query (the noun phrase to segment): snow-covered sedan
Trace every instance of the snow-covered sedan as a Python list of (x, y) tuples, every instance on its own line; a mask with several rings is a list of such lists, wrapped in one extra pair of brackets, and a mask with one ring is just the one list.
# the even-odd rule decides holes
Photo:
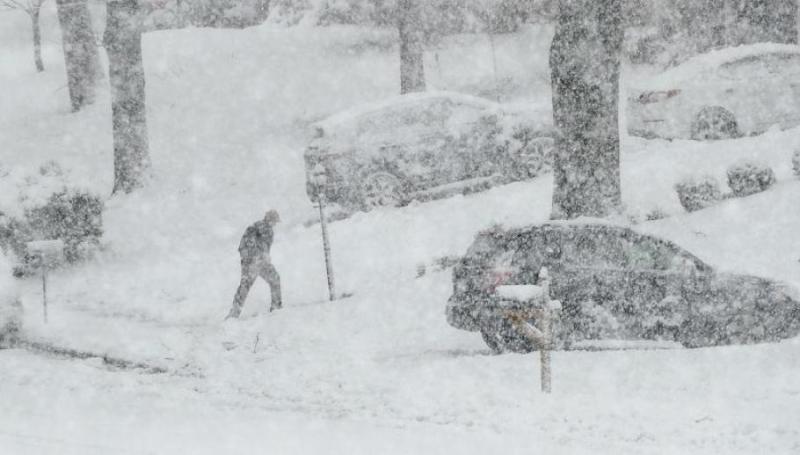
[(536, 176), (548, 165), (554, 142), (550, 106), (519, 106), (503, 105), (481, 98), (450, 92), (424, 92), (393, 97), (382, 102), (352, 108), (314, 124), (314, 137), (305, 152), (307, 192), (313, 202), (322, 193), (327, 201), (337, 203), (348, 209), (367, 210), (381, 206), (396, 206), (415, 199), (429, 199), (438, 192), (446, 193), (472, 187), (487, 187), (498, 181), (522, 180)]
[(763, 43), (715, 50), (692, 58), (680, 65), (639, 83), (629, 91), (627, 106), (628, 133), (644, 137), (681, 138), (700, 140), (724, 139), (761, 133), (774, 126), (788, 128), (800, 125), (800, 46)]
[(540, 270), (545, 266), (549, 270), (551, 296), (561, 302), (562, 308), (556, 345), (566, 348), (595, 340), (655, 340), (677, 342), (689, 347), (773, 341), (797, 336), (800, 332), (800, 296), (797, 291), (785, 284), (756, 277), (719, 272), (690, 253), (671, 242), (637, 232), (627, 227), (589, 220), (569, 222), (553, 222), (510, 230), (495, 229), (480, 233), (453, 272), (454, 289), (446, 309), (447, 321), (456, 328), (480, 332), (488, 346), (499, 353), (506, 350), (527, 352), (534, 349), (533, 345), (521, 336), (505, 316), (496, 289), (501, 286), (538, 284)]

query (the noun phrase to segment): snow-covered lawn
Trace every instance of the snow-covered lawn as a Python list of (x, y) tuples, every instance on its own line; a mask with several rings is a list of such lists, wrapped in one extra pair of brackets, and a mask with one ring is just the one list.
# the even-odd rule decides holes
[[(151, 375), (133, 371), (111, 371), (94, 361), (67, 361), (14, 350), (0, 351), (0, 453), (366, 453), (677, 453), (800, 453), (800, 339), (767, 345), (691, 350), (556, 352), (553, 357), (553, 394), (538, 392), (538, 355), (492, 355), (477, 335), (448, 327), (443, 312), (451, 287), (449, 271), (431, 266), (440, 257), (462, 254), (478, 231), (494, 223), (518, 225), (548, 218), (552, 182), (549, 177), (409, 207), (362, 213), (329, 225), (338, 290), (355, 294), (347, 299), (328, 303), (319, 226), (302, 226), (315, 213), (305, 194), (302, 155), (307, 123), (357, 103), (378, 100), (397, 91), (395, 52), (355, 46), (368, 35), (385, 41), (384, 31), (289, 29), (267, 26), (243, 31), (189, 30), (149, 34), (145, 40), (151, 151), (156, 174), (147, 190), (109, 200), (105, 220), (105, 249), (94, 262), (54, 273), (49, 282), (50, 324), (41, 323), (40, 282), (30, 279), (21, 284), (28, 338), (166, 367), (171, 373)], [(640, 218), (657, 208), (672, 216), (639, 228), (677, 241), (717, 267), (781, 279), (800, 287), (800, 181), (790, 175), (790, 156), (800, 145), (800, 130), (709, 144), (625, 139), (622, 170), (626, 205)], [(84, 113), (69, 114), (50, 9), (49, 50), (45, 54), (48, 71), (38, 76), (21, 63), (26, 40), (10, 39), (14, 65), (0, 61), (0, 165), (32, 167), (54, 158), (79, 182), (104, 194), (110, 193), (112, 173), (107, 89), (101, 89), (98, 103)], [(243, 320), (223, 323), (238, 281), (237, 243), (244, 228), (273, 206), (282, 212), (272, 256), (283, 278), (284, 310), (266, 313), (267, 288), (260, 282), (252, 291)], [(771, 164), (781, 182), (770, 191), (686, 216), (671, 186), (685, 173), (710, 173), (722, 179), (727, 166), (741, 158), (757, 158)], [(456, 37), (428, 56), (430, 85), (444, 89), (473, 89), (493, 81), (488, 44), (476, 37)], [(519, 81), (524, 99), (546, 100), (548, 30), (533, 28), (522, 34), (498, 37), (498, 66), (503, 76)], [(27, 17), (3, 13), (0, 22), (25, 30)], [(427, 264), (427, 274), (417, 278), (418, 265)]]

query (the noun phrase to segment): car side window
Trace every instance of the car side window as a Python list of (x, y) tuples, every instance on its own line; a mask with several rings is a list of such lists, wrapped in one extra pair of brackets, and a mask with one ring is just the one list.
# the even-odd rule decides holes
[(629, 240), (629, 244), (626, 250), (627, 256), (627, 268), (633, 270), (651, 270), (666, 271), (674, 266), (676, 253), (669, 246), (651, 238), (637, 236)]
[(608, 232), (602, 229), (582, 230), (582, 229), (564, 237), (562, 244), (562, 262), (566, 265), (573, 267), (607, 269), (620, 269), (624, 267), (625, 259), (620, 237), (613, 232)]
[(746, 57), (721, 65), (718, 70), (718, 74), (725, 79), (738, 80), (756, 80), (760, 78), (765, 78), (774, 77), (774, 65), (769, 64), (769, 57), (761, 55)]
[(800, 77), (800, 55), (792, 54), (780, 53), (771, 55), (768, 64), (770, 67), (770, 71), (781, 76), (795, 78)]

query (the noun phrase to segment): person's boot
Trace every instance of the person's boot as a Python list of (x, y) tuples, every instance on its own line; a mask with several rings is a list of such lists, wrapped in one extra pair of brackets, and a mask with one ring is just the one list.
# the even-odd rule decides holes
[(275, 299), (271, 301), (270, 312), (275, 311), (273, 310), (281, 309), (282, 307), (282, 303), (280, 299)]
[(231, 309), (228, 315), (226, 316), (225, 320), (232, 319), (230, 318), (238, 319), (240, 315), (241, 311), (241, 307), (237, 306), (239, 305), (234, 305)]

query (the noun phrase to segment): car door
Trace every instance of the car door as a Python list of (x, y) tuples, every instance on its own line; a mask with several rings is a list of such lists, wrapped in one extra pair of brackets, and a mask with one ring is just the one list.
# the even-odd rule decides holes
[(676, 259), (678, 252), (674, 247), (656, 238), (632, 233), (626, 240), (626, 255), (627, 285), (624, 307), (626, 333), (633, 338), (660, 339), (675, 340), (687, 313), (685, 301), (682, 297), (682, 286), (689, 278), (681, 268), (675, 268)]
[(620, 301), (624, 295), (626, 275), (622, 265), (621, 246), (619, 242), (619, 234), (615, 228), (607, 226), (573, 226), (562, 232), (561, 243), (560, 269), (556, 276), (562, 301), (562, 323), (572, 334), (573, 339), (615, 338), (619, 336), (618, 309)]

